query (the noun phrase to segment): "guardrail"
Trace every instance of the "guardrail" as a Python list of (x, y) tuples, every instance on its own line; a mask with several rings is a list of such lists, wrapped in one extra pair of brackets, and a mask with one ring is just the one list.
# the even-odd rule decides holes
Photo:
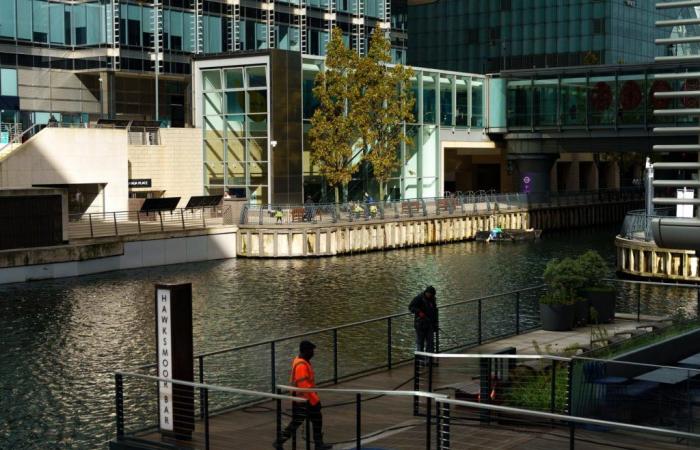
[(248, 204), (241, 210), (240, 225), (275, 225), (316, 224), (378, 220), (392, 220), (423, 217), (432, 217), (456, 215), (461, 216), (511, 210), (525, 208), (535, 208), (591, 204), (641, 199), (644, 192), (637, 188), (630, 189), (531, 194), (521, 193), (508, 193), (500, 194), (485, 191), (461, 193), (439, 198), (425, 198), (383, 201), (359, 201), (336, 204), (329, 203), (294, 205), (264, 205)]
[(636, 210), (628, 212), (623, 222), (619, 235), (626, 239), (648, 242), (653, 241), (651, 226), (652, 220), (656, 218), (669, 217), (675, 216), (675, 207), (669, 207), (667, 208), (656, 208), (650, 215), (644, 210)]
[[(231, 211), (230, 206), (215, 206), (213, 207), (189, 208), (182, 208), (169, 211), (157, 211), (149, 212), (131, 211), (75, 214), (69, 215), (69, 239), (108, 237), (174, 231), (204, 229), (211, 226), (222, 225)], [(232, 224), (232, 217), (225, 221)]]

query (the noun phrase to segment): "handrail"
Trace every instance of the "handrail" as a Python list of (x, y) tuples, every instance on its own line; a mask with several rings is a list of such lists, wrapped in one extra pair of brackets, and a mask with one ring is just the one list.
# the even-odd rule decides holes
[(16, 134), (11, 141), (1, 147), (0, 148), (0, 152), (11, 145), (22, 142), (23, 137), (27, 134), (33, 131), (35, 128), (40, 127), (42, 129), (48, 125), (42, 124), (33, 124), (32, 126), (24, 130), (20, 134)]
[(687, 439), (700, 440), (700, 434), (677, 431), (666, 429), (629, 424), (589, 418), (537, 411), (523, 409), (491, 404), (452, 399), (439, 399), (441, 403), (457, 406), (470, 407), (476, 409), (482, 409), (492, 411), (531, 416), (543, 419), (591, 425), (596, 425), (630, 431), (653, 433), (671, 437)]
[[(243, 350), (282, 341), (297, 339), (301, 337), (340, 330), (401, 317), (412, 315), (410, 311), (392, 314), (356, 322), (348, 323), (337, 326), (323, 328), (301, 333), (274, 338), (242, 345), (199, 354), (195, 355), (194, 358), (200, 358), (219, 355), (230, 352)], [(440, 309), (472, 303), (477, 303), (484, 300), (532, 291), (543, 288), (545, 284), (541, 284), (535, 286), (474, 298), (437, 306)], [(151, 363), (135, 367), (140, 370), (155, 367), (156, 363)]]
[(700, 368), (691, 368), (675, 366), (661, 365), (654, 364), (629, 361), (618, 360), (612, 359), (604, 359), (594, 358), (582, 356), (576, 356), (572, 358), (573, 361), (578, 360), (600, 362), (606, 364), (617, 365), (621, 365), (636, 366), (645, 367), (653, 369), (666, 369), (679, 370), (691, 372), (695, 372), (700, 375)]
[(608, 282), (626, 283), (633, 284), (646, 285), (657, 286), (661, 286), (671, 288), (673, 287), (688, 288), (700, 290), (700, 285), (691, 284), (685, 283), (676, 283), (658, 282), (654, 282), (639, 280), (630, 280), (620, 279), (606, 278), (601, 281)]
[(278, 389), (296, 392), (320, 392), (346, 394), (360, 394), (405, 397), (419, 397), (430, 398), (440, 400), (450, 398), (446, 395), (421, 391), (385, 390), (369, 389), (360, 389), (316, 388), (303, 388), (277, 384)]
[(115, 371), (115, 374), (118, 375), (166, 382), (178, 385), (182, 385), (197, 388), (201, 388), (225, 392), (246, 395), (293, 401), (298, 402), (306, 402), (307, 400), (299, 397), (287, 396), (278, 394), (242, 389), (232, 388), (224, 386), (206, 384), (174, 379), (123, 371)]
[(441, 353), (432, 353), (417, 351), (416, 350), (415, 355), (419, 356), (435, 358), (456, 359), (483, 358), (501, 359), (530, 360), (548, 360), (570, 362), (572, 358), (556, 356), (557, 355), (531, 355), (509, 354), (463, 354)]

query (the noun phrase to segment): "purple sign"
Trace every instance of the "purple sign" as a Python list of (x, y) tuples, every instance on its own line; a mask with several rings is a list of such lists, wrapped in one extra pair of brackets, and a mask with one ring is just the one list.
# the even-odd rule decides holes
[(521, 191), (525, 193), (530, 193), (532, 189), (532, 177), (529, 175), (525, 175), (522, 179), (522, 187)]

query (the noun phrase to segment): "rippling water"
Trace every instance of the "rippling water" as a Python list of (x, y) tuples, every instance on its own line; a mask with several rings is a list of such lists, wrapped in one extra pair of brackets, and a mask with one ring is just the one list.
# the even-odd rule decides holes
[(153, 282), (193, 282), (195, 353), (208, 351), (403, 311), (412, 297), (428, 283), (437, 287), (439, 302), (450, 302), (537, 284), (544, 264), (552, 257), (578, 253), (594, 247), (612, 261), (614, 228), (545, 235), (540, 242), (491, 245), (468, 243), (323, 259), (295, 260), (230, 260), (110, 273), (96, 276), (4, 286), (0, 288), (0, 448), (101, 448), (114, 435), (113, 370), (154, 361)]

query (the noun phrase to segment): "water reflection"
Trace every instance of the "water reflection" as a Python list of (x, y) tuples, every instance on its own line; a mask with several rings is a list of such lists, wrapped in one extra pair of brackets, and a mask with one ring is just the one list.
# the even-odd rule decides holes
[[(591, 247), (600, 251), (612, 262), (614, 229), (547, 235), (541, 242), (491, 245), (470, 243), (332, 258), (301, 260), (230, 260), (121, 272), (79, 278), (0, 287), (0, 434), (3, 448), (46, 447), (47, 443), (56, 448), (94, 448), (113, 436), (113, 370), (154, 361), (152, 286), (155, 282), (193, 282), (195, 353), (203, 352), (403, 311), (412, 297), (428, 283), (437, 287), (439, 301), (445, 303), (537, 284), (544, 264), (552, 257), (583, 252)], [(237, 366), (236, 374), (245, 372), (261, 382), (269, 369), (269, 355), (251, 351), (240, 357), (222, 357), (211, 362), (222, 369)], [(353, 348), (354, 344), (343, 344), (341, 354), (363, 351), (368, 362), (379, 358), (373, 351), (386, 351), (382, 340), (370, 348)], [(409, 350), (412, 340), (409, 319), (396, 325), (396, 339)], [(296, 343), (291, 341), (277, 349), (281, 362), (293, 353)], [(498, 328), (499, 317), (512, 313), (488, 309), (486, 318)], [(330, 357), (327, 350), (319, 352), (318, 360)], [(320, 343), (328, 347), (328, 338), (319, 336)], [(230, 379), (221, 382), (236, 383), (229, 369)], [(359, 329), (356, 336), (368, 334)]]

